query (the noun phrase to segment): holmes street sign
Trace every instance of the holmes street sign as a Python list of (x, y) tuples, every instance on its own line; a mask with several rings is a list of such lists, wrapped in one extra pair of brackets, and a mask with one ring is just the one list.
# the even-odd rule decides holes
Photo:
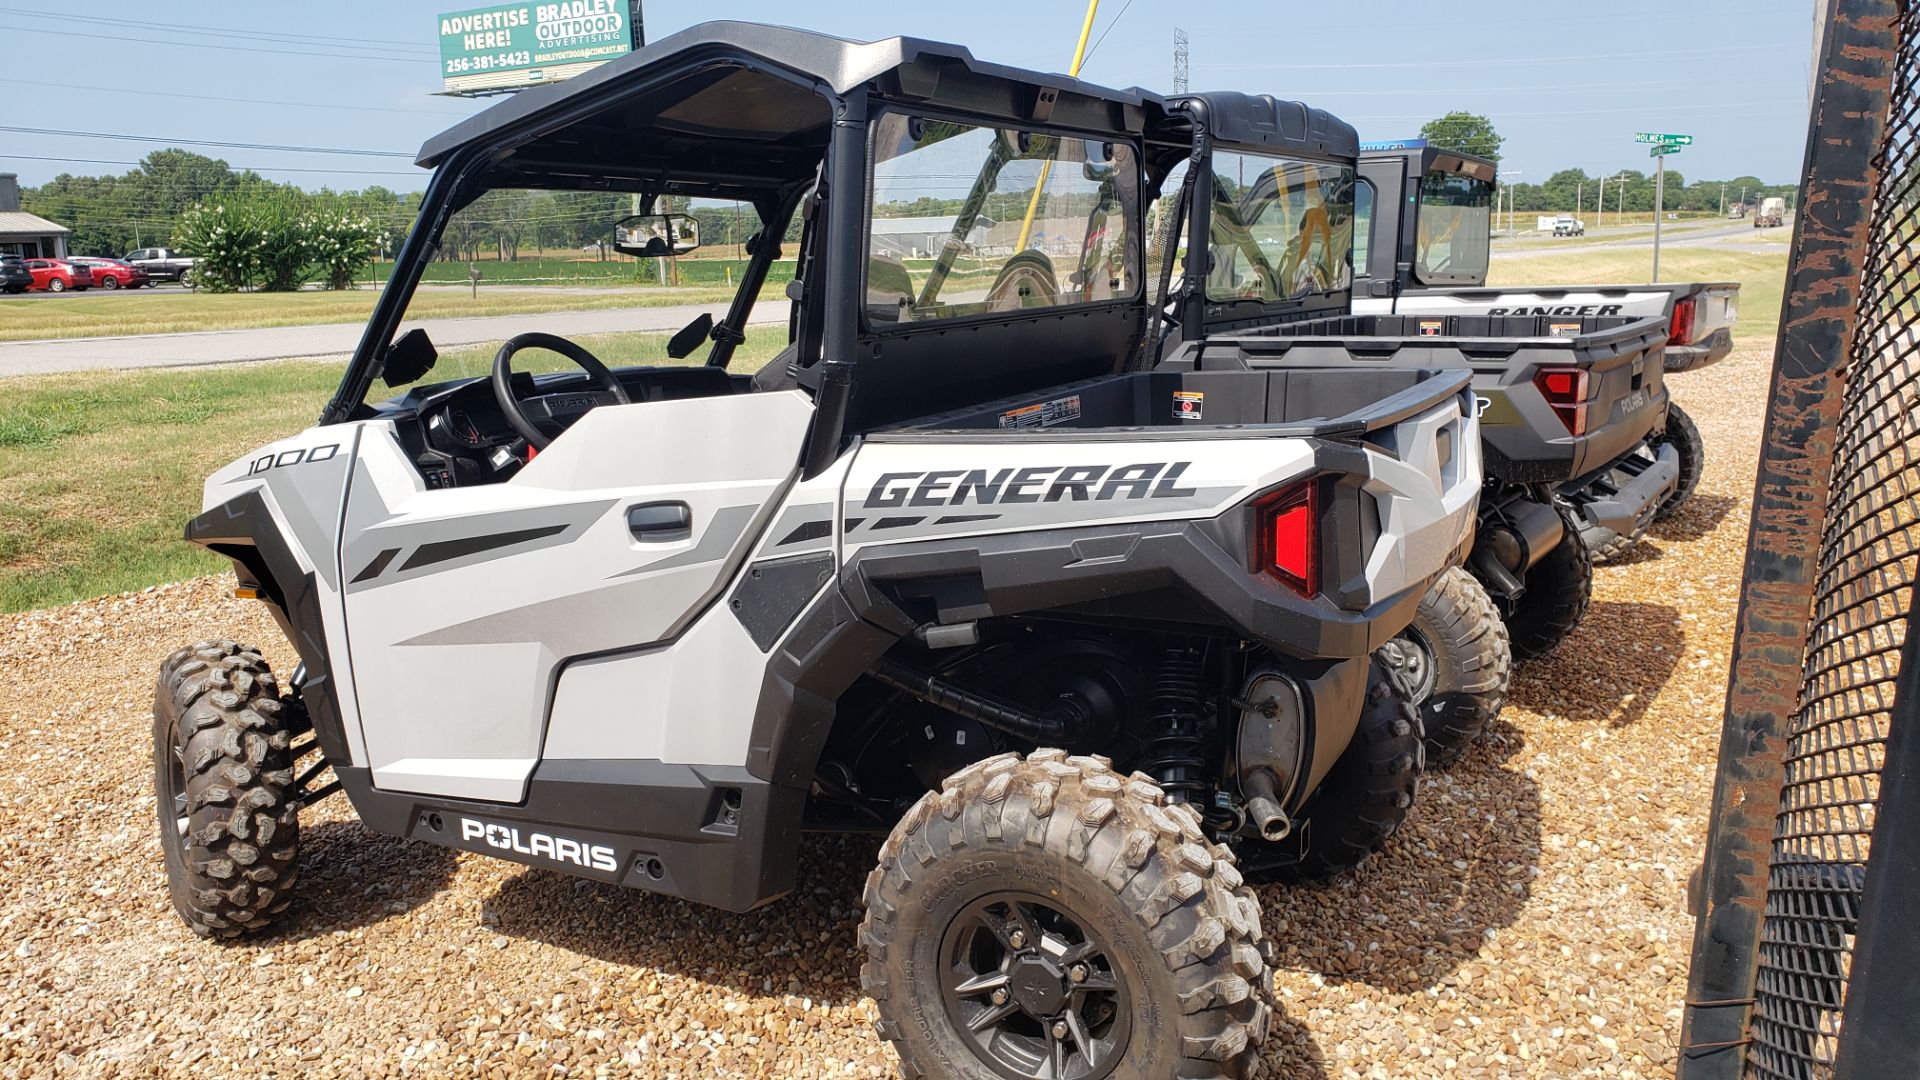
[(1667, 144), (1683, 146), (1693, 144), (1694, 136), (1683, 134), (1676, 134), (1641, 132), (1635, 134), (1635, 141), (1640, 143)]

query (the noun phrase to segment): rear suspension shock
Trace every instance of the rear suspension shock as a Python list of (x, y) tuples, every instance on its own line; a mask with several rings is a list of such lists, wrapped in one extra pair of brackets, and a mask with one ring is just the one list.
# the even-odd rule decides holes
[(1166, 649), (1149, 683), (1148, 700), (1151, 713), (1145, 751), (1140, 767), (1176, 800), (1198, 804), (1203, 810), (1212, 785), (1207, 778), (1207, 762), (1200, 722), (1203, 700), (1202, 651), (1189, 645), (1176, 645)]

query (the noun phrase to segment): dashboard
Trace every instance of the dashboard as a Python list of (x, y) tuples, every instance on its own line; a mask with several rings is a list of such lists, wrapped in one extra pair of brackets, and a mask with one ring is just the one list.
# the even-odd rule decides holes
[[(393, 419), (403, 445), (431, 490), (507, 481), (528, 459), (525, 445), (505, 416), (486, 377), (412, 387), (406, 394), (375, 407), (375, 413)], [(726, 395), (750, 391), (751, 378), (707, 366), (615, 368), (614, 374), (634, 403)], [(582, 372), (539, 375), (513, 373), (512, 386), (517, 397), (559, 395), (575, 389), (591, 392), (593, 385)]]

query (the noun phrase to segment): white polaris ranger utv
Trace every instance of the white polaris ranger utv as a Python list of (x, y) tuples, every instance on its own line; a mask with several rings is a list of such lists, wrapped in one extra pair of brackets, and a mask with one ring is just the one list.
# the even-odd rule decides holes
[[(1465, 373), (1345, 370), (1173, 374), (1132, 370), (1145, 327), (1142, 137), (1159, 99), (978, 62), (963, 48), (903, 39), (857, 44), (792, 30), (714, 23), (671, 37), (569, 82), (522, 93), (425, 144), (419, 163), (435, 169), (416, 224), (337, 394), (315, 426), (218, 471), (187, 538), (232, 558), (241, 587), (269, 603), (302, 661), (283, 689), (256, 651), (225, 641), (183, 647), (161, 666), (154, 713), (160, 824), (175, 907), (196, 932), (223, 938), (265, 928), (293, 895), (299, 808), (339, 786), (371, 829), (741, 911), (791, 890), (802, 829), (891, 831), (866, 889), (864, 983), (909, 1074), (1021, 1077), (1238, 1075), (1250, 1067), (1273, 1003), (1259, 908), (1231, 853), (1244, 845), (1272, 872), (1314, 877), (1364, 857), (1406, 814), (1420, 762), (1420, 724), (1372, 653), (1406, 626), (1423, 591), (1470, 546), (1481, 463)], [(595, 324), (596, 312), (561, 313), (499, 346), (489, 375), (423, 383), (438, 355), (403, 313), (435, 255), (494, 243), (494, 230), (600, 215), (621, 250), (650, 261), (692, 253), (703, 230), (692, 199), (738, 203), (757, 223), (737, 296), (717, 323), (705, 315), (652, 357), (645, 339), (556, 337)], [(753, 374), (729, 370), (774, 267), (792, 268), (785, 349)], [(538, 348), (579, 369), (532, 375), (514, 366)], [(370, 404), (375, 378), (406, 394)]]

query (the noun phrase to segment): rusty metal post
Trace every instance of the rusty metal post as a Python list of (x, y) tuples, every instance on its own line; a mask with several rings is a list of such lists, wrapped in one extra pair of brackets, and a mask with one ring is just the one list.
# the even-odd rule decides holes
[(1706, 858), (1695, 900), (1698, 918), (1681, 1038), (1679, 1080), (1733, 1080), (1742, 1074), (1775, 819), (1780, 806), (1786, 731), (1796, 709), (1830, 481), (1845, 365), (1858, 320), (1857, 309), (1878, 176), (1874, 161), (1886, 126), (1898, 14), (1895, 0), (1832, 0), (1813, 92), (1803, 185), (1774, 360), (1770, 401), (1755, 490)]

